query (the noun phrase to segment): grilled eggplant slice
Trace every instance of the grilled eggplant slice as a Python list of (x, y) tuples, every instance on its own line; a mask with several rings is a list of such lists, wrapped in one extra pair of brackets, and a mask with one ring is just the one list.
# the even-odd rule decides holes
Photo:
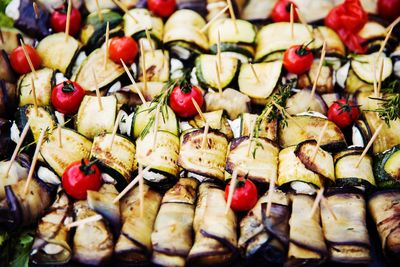
[[(218, 111), (207, 112), (203, 113), (204, 116), (211, 129), (217, 130), (226, 135), (229, 140), (233, 138), (233, 132), (225, 116), (224, 115), (224, 111), (222, 110), (216, 110)], [(205, 123), (203, 119), (202, 119), (200, 115), (196, 115), (189, 123), (192, 127), (198, 128), (202, 128), (205, 127)]]
[[(296, 116), (292, 116), (297, 123), (296, 123), (289, 119), (287, 127), (280, 123), (279, 134), (279, 140), (280, 146), (284, 148), (295, 145), (307, 140), (317, 140), (320, 132), (323, 126), (327, 120), (319, 117), (304, 115), (300, 115)], [(321, 142), (321, 148), (327, 151), (331, 152), (335, 151), (339, 151), (347, 146), (345, 138), (339, 127), (332, 122), (328, 120), (328, 126), (323, 138)]]
[[(168, 51), (160, 50), (156, 50), (152, 51), (144, 51), (145, 62), (146, 66), (146, 73), (147, 81), (163, 82), (167, 82), (169, 79), (170, 70), (169, 67), (169, 55)], [(142, 54), (139, 61), (139, 80), (143, 82), (143, 77)]]
[(195, 208), (196, 194), (198, 183), (197, 179), (187, 178), (181, 178), (174, 187), (167, 191), (163, 198), (160, 209), (157, 215), (154, 226), (154, 230), (151, 237), (153, 248), (152, 262), (159, 266), (185, 266), (186, 258), (193, 244), (192, 231)]
[[(323, 65), (320, 71), (320, 75), (318, 81), (316, 85), (316, 92), (320, 94), (329, 93), (334, 92), (334, 67), (330, 65), (326, 64), (327, 65)], [(298, 87), (303, 88), (312, 87), (315, 82), (315, 78), (317, 73), (320, 59), (314, 60), (308, 73), (300, 75), (298, 78)], [(340, 64), (339, 60), (336, 61)], [(330, 62), (327, 59), (326, 62)], [(334, 65), (334, 60), (333, 63)]]
[(382, 246), (383, 251), (386, 257), (395, 262), (398, 262), (400, 258), (400, 190), (385, 190), (384, 191), (380, 191), (371, 196), (369, 200), (368, 205), (369, 211), (377, 227), (378, 232), (381, 240)]
[(209, 111), (221, 110), (222, 109), (227, 112), (228, 117), (232, 120), (236, 119), (240, 115), (243, 113), (250, 113), (250, 98), (246, 95), (235, 90), (230, 88), (226, 88), (222, 93), (222, 95), (218, 93), (207, 93), (205, 97), (206, 106), (206, 110)]
[(150, 259), (152, 251), (151, 234), (153, 230), (153, 226), (161, 203), (162, 197), (158, 192), (154, 191), (148, 186), (144, 184), (144, 216), (140, 217), (140, 204), (139, 189), (137, 186), (121, 199), (121, 209), (123, 226), (119, 237), (115, 247), (115, 254), (118, 259), (125, 262), (136, 263), (143, 263)]
[(336, 185), (341, 186), (363, 186), (367, 189), (371, 189), (376, 186), (373, 172), (372, 161), (372, 157), (369, 155), (365, 155), (361, 161), (358, 167), (355, 167), (362, 153), (363, 149), (361, 148), (353, 148), (342, 151), (334, 156), (335, 166)]
[(378, 187), (381, 188), (400, 188), (400, 145), (397, 145), (381, 154), (379, 154), (375, 157), (374, 164), (374, 173)]
[[(250, 141), (248, 137), (240, 137), (232, 140), (230, 144), (229, 150), (226, 162), (226, 171), (231, 175), (234, 169), (237, 171), (239, 176), (245, 176), (252, 180), (263, 184), (267, 184), (272, 180), (276, 181), (277, 179), (278, 161), (279, 147), (271, 141), (265, 138), (255, 138)], [(250, 146), (250, 152), (248, 155), (249, 147)]]
[[(292, 115), (298, 114), (304, 112), (311, 111), (318, 112), (324, 115), (326, 115), (328, 108), (321, 96), (316, 92), (311, 100), (311, 90), (307, 89), (302, 89), (302, 90), (293, 95), (287, 99), (286, 107), (287, 112)], [(309, 107), (306, 106), (309, 105)]]
[[(114, 244), (113, 243), (113, 236), (104, 219), (79, 225), (76, 229), (73, 241), (73, 260), (80, 263), (90, 265), (98, 265), (106, 262), (110, 260), (112, 256)], [(96, 215), (97, 213), (89, 208), (86, 201), (76, 201), (73, 208), (76, 220), (81, 220)]]
[(207, 135), (206, 147), (202, 149), (202, 144), (204, 129), (198, 130), (191, 130), (181, 135), (178, 165), (188, 171), (204, 177), (211, 178), (221, 181), (224, 181), (224, 173), (228, 142), (226, 138), (223, 134), (213, 130), (210, 130)]
[[(355, 74), (363, 81), (370, 84), (374, 83), (374, 72), (372, 66), (375, 62), (377, 57), (377, 53), (373, 53), (368, 55), (357, 55), (351, 62), (351, 67)], [(382, 74), (382, 82), (391, 75), (393, 68), (392, 62), (390, 58), (385, 56), (385, 54), (382, 54), (382, 58), (384, 63), (384, 66)], [(380, 80), (379, 68), (375, 69), (376, 80)]]
[[(268, 122), (268, 118), (263, 118), (260, 124), (258, 131), (258, 137), (264, 138), (268, 138), (268, 139), (273, 141), (276, 142), (278, 137), (278, 124), (277, 120), (274, 120), (270, 122)], [(247, 113), (243, 113), (240, 117), (241, 120), (240, 125), (240, 136), (250, 136), (250, 132), (252, 127), (252, 125), (257, 118), (258, 116), (255, 114)]]
[(54, 70), (48, 68), (44, 68), (37, 71), (36, 72), (37, 77), (36, 78), (32, 72), (21, 76), (18, 82), (17, 91), (17, 95), (19, 95), (19, 107), (29, 104), (34, 104), (31, 81), (33, 77), (35, 87), (36, 97), (37, 102), (38, 106), (46, 106), (50, 105), (51, 93), (52, 88), (54, 85), (55, 80), (54, 79)]
[[(86, 95), (83, 99), (78, 111), (76, 120), (75, 122), (77, 131), (89, 139), (92, 139), (96, 136), (104, 132), (112, 132), (115, 121), (117, 110), (117, 101), (115, 96), (111, 96), (101, 97), (102, 105), (103, 109), (100, 109), (97, 97), (95, 96), (90, 96)], [(96, 116), (92, 115), (96, 114)]]
[(319, 207), (310, 219), (309, 217), (314, 201), (314, 197), (307, 195), (292, 195), (292, 213), (289, 221), (290, 229), (290, 240), (288, 254), (288, 260), (284, 266), (316, 266), (322, 263), (326, 258), (327, 254), (327, 250), (322, 229), (320, 222), (320, 211)]
[(73, 130), (66, 128), (61, 128), (61, 138), (62, 146), (60, 149), (58, 142), (58, 136), (56, 131), (52, 131), (47, 137), (47, 141), (43, 143), (40, 152), (42, 158), (51, 168), (61, 178), (66, 168), (73, 162), (79, 161), (89, 157), (92, 143), (82, 135), (78, 133)]
[(247, 261), (256, 262), (262, 264), (273, 264), (282, 265), (286, 257), (289, 238), (289, 225), (288, 223), (290, 215), (289, 198), (286, 194), (279, 190), (275, 190), (272, 195), (271, 204), (272, 202), (270, 216), (266, 216), (266, 204), (268, 197), (268, 193), (260, 198), (257, 203), (240, 222), (240, 237), (238, 243), (241, 253)]
[(187, 258), (189, 264), (193, 266), (208, 266), (218, 264), (226, 264), (232, 260), (237, 248), (236, 218), (234, 213), (230, 208), (227, 215), (225, 213), (226, 203), (224, 197), (224, 191), (208, 183), (204, 183), (200, 185), (198, 198), (193, 225), (195, 236), (195, 241)]
[(10, 163), (10, 161), (0, 161), (0, 201), (4, 199), (6, 195), (5, 196), (5, 191), (4, 187), (7, 185), (11, 185), (16, 183), (20, 180), (24, 180), (27, 178), (29, 170), (29, 166), (23, 166), (26, 164), (21, 164), (19, 163), (20, 159), (24, 159), (26, 155), (24, 156), (19, 156), (21, 157), (16, 159), (18, 160), (13, 162), (7, 176), (5, 174), (8, 167)]
[[(325, 194), (325, 199), (321, 203), (321, 219), (325, 238), (328, 248), (331, 260), (335, 262), (353, 264), (367, 264), (370, 260), (370, 245), (368, 232), (366, 222), (366, 205), (362, 191), (355, 188), (346, 189), (342, 188), (329, 188)], [(327, 209), (331, 209), (332, 213)]]
[(115, 135), (111, 151), (110, 146), (112, 138), (112, 134), (100, 134), (94, 138), (91, 150), (90, 157), (98, 160), (99, 167), (106, 173), (116, 180), (117, 189), (121, 191), (130, 182), (132, 174), (137, 170), (137, 164), (135, 158), (135, 153), (136, 151), (134, 143), (124, 136), (119, 135)]
[(72, 250), (68, 243), (70, 234), (68, 229), (65, 225), (68, 220), (72, 219), (71, 214), (71, 204), (69, 199), (65, 192), (61, 191), (58, 194), (57, 198), (50, 208), (49, 212), (40, 220), (36, 231), (36, 235), (31, 252), (31, 259), (36, 264), (66, 264), (71, 258), (72, 254)]
[(12, 118), (16, 111), (18, 98), (17, 97), (17, 88), (15, 84), (9, 83), (5, 81), (0, 79), (0, 116), (3, 118)]

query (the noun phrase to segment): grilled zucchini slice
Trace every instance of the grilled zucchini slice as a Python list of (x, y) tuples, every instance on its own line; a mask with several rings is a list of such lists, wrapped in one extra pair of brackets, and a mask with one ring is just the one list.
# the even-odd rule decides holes
[[(379, 52), (367, 55), (359, 55), (355, 56), (351, 62), (351, 67), (355, 74), (363, 81), (370, 84), (374, 83), (374, 70), (372, 66), (376, 63), (378, 53)], [(382, 82), (391, 75), (393, 69), (392, 60), (383, 53), (381, 57), (384, 63), (382, 75)], [(375, 69), (376, 80), (379, 81), (380, 75), (380, 65), (381, 59), (379, 59), (379, 67)]]
[[(210, 87), (218, 90), (218, 80), (216, 68), (217, 64), (217, 55), (212, 55), (204, 54), (199, 56), (196, 60), (195, 64), (196, 68), (196, 76), (199, 82), (206, 87)], [(238, 59), (230, 57), (222, 56), (221, 65), (220, 81), (222, 90), (233, 83), (235, 79), (240, 68), (240, 62)]]
[(77, 118), (75, 123), (77, 131), (88, 138), (92, 139), (96, 136), (104, 132), (112, 132), (116, 116), (117, 110), (117, 101), (115, 96), (111, 96), (101, 97), (103, 109), (101, 111), (100, 109), (97, 97), (95, 96), (90, 96), (86, 95), (82, 101), (77, 114)]
[(93, 140), (93, 145), (90, 154), (91, 159), (97, 159), (99, 167), (117, 181), (116, 188), (121, 191), (132, 179), (132, 175), (137, 168), (137, 164), (135, 158), (135, 153), (136, 151), (134, 143), (125, 137), (120, 135), (115, 135), (115, 137), (111, 149), (110, 148), (112, 134), (103, 134), (97, 135)]
[[(232, 139), (233, 137), (233, 133), (231, 128), (225, 116), (224, 115), (224, 111), (222, 110), (216, 110), (218, 111), (206, 112), (203, 114), (205, 118), (211, 129), (218, 130), (222, 133), (226, 135), (228, 139)], [(189, 123), (192, 127), (198, 128), (202, 128), (205, 127), (205, 123), (203, 119), (202, 119), (200, 115), (196, 115)]]
[(374, 162), (374, 172), (376, 181), (379, 188), (400, 188), (400, 145), (397, 145), (392, 148), (376, 156)]
[[(210, 45), (214, 45), (218, 43), (218, 32), (220, 32), (220, 39), (221, 43), (236, 43), (251, 44), (255, 43), (256, 33), (255, 26), (251, 23), (245, 20), (236, 20), (234, 21), (230, 18), (223, 18), (217, 20), (209, 26), (208, 35)], [(236, 29), (236, 25), (237, 27), (237, 32)]]
[[(152, 51), (144, 51), (144, 53), (146, 68), (147, 81), (160, 82), (167, 82), (169, 79), (169, 55), (168, 51), (158, 50)], [(139, 80), (144, 81), (143, 75), (142, 56), (141, 54), (139, 64)]]
[(70, 76), (72, 69), (74, 61), (79, 52), (81, 47), (81, 43), (69, 35), (66, 39), (65, 37), (65, 33), (62, 32), (49, 35), (40, 41), (36, 49), (38, 53), (42, 60), (42, 66), (50, 68), (54, 70), (58, 70), (67, 76)]
[(17, 90), (19, 97), (19, 106), (24, 106), (28, 104), (34, 104), (33, 96), (32, 91), (32, 86), (31, 82), (33, 77), (36, 95), (36, 98), (38, 106), (46, 106), (50, 105), (51, 97), (51, 90), (55, 83), (54, 75), (54, 71), (49, 68), (44, 68), (36, 71), (37, 78), (35, 78), (34, 74), (31, 72), (21, 76), (18, 82)]

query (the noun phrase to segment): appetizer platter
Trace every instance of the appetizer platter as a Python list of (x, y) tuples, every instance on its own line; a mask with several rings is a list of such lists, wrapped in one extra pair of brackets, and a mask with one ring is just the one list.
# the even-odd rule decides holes
[(400, 261), (400, 25), (400, 0), (325, 0), (321, 1), (287, 0), (1, 0), (0, 8), (0, 266), (246, 266), (345, 266), (349, 265), (398, 266)]

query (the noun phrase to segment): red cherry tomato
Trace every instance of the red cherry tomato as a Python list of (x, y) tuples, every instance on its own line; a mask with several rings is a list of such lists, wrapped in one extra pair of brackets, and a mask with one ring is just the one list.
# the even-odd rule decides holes
[[(30, 72), (31, 70), (28, 61), (25, 56), (22, 46), (19, 46), (13, 50), (10, 55), (10, 62), (12, 67), (17, 73), (21, 74), (25, 74)], [(25, 45), (25, 48), (30, 59), (31, 59), (34, 69), (38, 69), (39, 68), (41, 63), (41, 59), (37, 52), (34, 48), (29, 45)]]
[(294, 21), (298, 21), (298, 15), (294, 8), (298, 7), (292, 2), (288, 0), (278, 0), (273, 8), (271, 15), (272, 20), (275, 22), (290, 22), (290, 12), (291, 4), (293, 4), (294, 12), (293, 10), (294, 16)]
[(155, 14), (161, 17), (167, 17), (169, 16), (175, 11), (176, 7), (176, 0), (148, 0), (147, 2), (147, 6), (149, 10), (153, 12)]
[(360, 111), (358, 106), (352, 101), (343, 98), (336, 101), (329, 107), (328, 114), (328, 119), (332, 121), (338, 126), (341, 128), (345, 128), (353, 124), (358, 118), (360, 114)]
[[(67, 19), (67, 4), (65, 4), (56, 9), (55, 10), (51, 15), (50, 24), (51, 24), (51, 28), (56, 32), (65, 32)], [(70, 23), (69, 30), (69, 34), (72, 36), (76, 35), (79, 31), (81, 26), (81, 15), (78, 9), (71, 7)]]
[(192, 101), (192, 97), (200, 107), (204, 104), (204, 99), (201, 90), (197, 87), (193, 85), (189, 84), (185, 84), (180, 86), (175, 86), (171, 93), (169, 97), (169, 102), (170, 106), (177, 115), (182, 118), (188, 118), (194, 116), (198, 113)]
[(101, 174), (99, 169), (93, 162), (89, 162), (89, 160), (82, 160), (83, 161), (78, 161), (71, 164), (66, 168), (62, 177), (62, 185), (67, 194), (74, 198), (79, 200), (83, 200), (87, 198), (87, 191), (89, 190), (98, 191), (102, 184)]
[(138, 53), (138, 46), (136, 42), (132, 37), (128, 36), (123, 36), (125, 37), (116, 37), (112, 38), (110, 43), (109, 50), (109, 56), (111, 60), (118, 64), (121, 64), (120, 58), (121, 59), (123, 60), (125, 64), (132, 64), (134, 61)]
[(85, 95), (85, 91), (78, 83), (70, 81), (65, 81), (58, 84), (52, 89), (52, 94), (51, 99), (52, 103), (56, 110), (62, 113), (69, 115), (73, 115), (78, 111), (80, 104), (82, 100)]
[(311, 51), (307, 46), (299, 45), (294, 45), (285, 51), (283, 60), (283, 64), (287, 71), (296, 74), (302, 74), (308, 71), (313, 63), (314, 57)]
[(378, 0), (377, 7), (378, 5), (378, 14), (383, 18), (391, 21), (397, 19), (400, 15), (400, 0)]
[[(258, 198), (258, 194), (257, 189), (253, 182), (250, 180), (242, 177), (238, 177), (237, 182), (236, 188), (234, 192), (231, 204), (231, 208), (235, 211), (247, 211), (254, 207), (257, 202)], [(225, 189), (225, 198), (227, 201), (229, 195), (230, 187), (230, 182)]]

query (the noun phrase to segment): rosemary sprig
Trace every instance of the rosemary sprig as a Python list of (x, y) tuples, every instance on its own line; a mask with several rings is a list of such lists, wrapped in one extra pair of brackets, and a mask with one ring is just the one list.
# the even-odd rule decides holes
[(381, 119), (383, 119), (388, 126), (390, 127), (390, 121), (393, 121), (400, 118), (400, 94), (396, 93), (394, 94), (388, 94), (381, 98), (370, 98), (381, 102), (380, 106), (372, 111), (377, 112)]

